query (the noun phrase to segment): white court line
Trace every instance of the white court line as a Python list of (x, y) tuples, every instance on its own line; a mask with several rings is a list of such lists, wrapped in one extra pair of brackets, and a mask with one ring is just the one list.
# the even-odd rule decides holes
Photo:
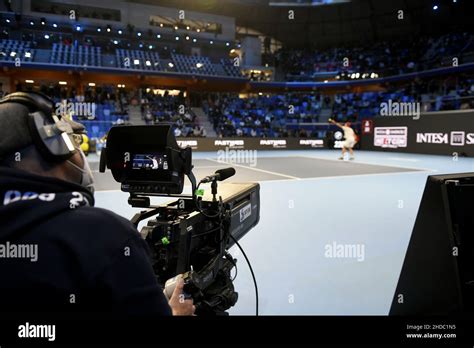
[(380, 164), (365, 162), (355, 161), (357, 160), (349, 161), (345, 161), (320, 157), (316, 157), (303, 155), (295, 155), (289, 157), (297, 157), (313, 159), (317, 159), (330, 161), (337, 162), (345, 162), (357, 164), (361, 164), (375, 166), (382, 166), (399, 168), (404, 169), (408, 169), (420, 171), (424, 171), (437, 172), (438, 170), (431, 169), (431, 168), (411, 167), (404, 166), (391, 164)]
[(285, 177), (289, 179), (296, 180), (301, 180), (301, 178), (289, 175), (279, 173), (265, 170), (248, 166), (241, 165), (233, 163), (224, 162), (216, 160), (210, 158), (206, 158), (206, 159), (217, 163), (224, 164), (229, 164), (233, 166), (241, 167), (243, 168), (252, 170), (269, 174), (277, 176)]

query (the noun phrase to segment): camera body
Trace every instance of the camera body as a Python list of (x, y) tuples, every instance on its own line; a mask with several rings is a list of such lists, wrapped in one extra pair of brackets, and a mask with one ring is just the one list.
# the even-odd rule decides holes
[[(160, 283), (169, 296), (177, 275), (182, 276), (185, 282), (184, 292), (194, 299), (197, 315), (226, 315), (226, 310), (237, 302), (238, 296), (234, 289), (231, 273), (237, 262), (227, 251), (232, 246), (259, 222), (260, 208), (259, 183), (240, 184), (234, 183), (224, 183), (217, 188), (217, 180), (226, 179), (225, 173), (232, 175), (236, 171), (222, 170), (222, 178), (218, 175), (207, 177), (200, 182), (211, 182), (212, 192), (197, 192), (196, 180), (192, 172), (191, 148), (182, 149), (178, 146), (170, 125), (156, 125), (154, 126), (121, 126), (111, 128), (108, 135), (106, 148), (101, 155), (101, 171), (108, 167), (116, 181), (120, 182), (122, 191), (130, 192), (128, 203), (134, 207), (147, 208), (134, 216), (131, 220), (137, 227), (141, 221), (148, 220), (139, 232), (150, 247), (152, 265)], [(177, 199), (161, 206), (151, 206), (149, 196), (166, 196)], [(182, 195), (185, 175), (190, 180), (192, 191), (192, 195)]]

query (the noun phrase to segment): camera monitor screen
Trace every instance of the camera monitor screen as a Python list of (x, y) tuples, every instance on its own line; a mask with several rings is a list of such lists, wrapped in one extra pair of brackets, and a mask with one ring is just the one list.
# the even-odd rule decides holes
[(166, 154), (156, 153), (151, 154), (138, 154), (134, 155), (132, 163), (132, 170), (145, 170), (147, 171), (152, 170), (168, 170), (168, 160)]
[(128, 171), (128, 177), (132, 178), (135, 180), (144, 180), (148, 181), (163, 180), (170, 176), (170, 162), (166, 152), (150, 152), (146, 153), (137, 153), (131, 155), (131, 161), (125, 161), (124, 166)]
[(152, 154), (138, 154), (133, 157), (132, 168), (138, 170), (168, 170), (168, 156), (164, 154), (156, 153)]

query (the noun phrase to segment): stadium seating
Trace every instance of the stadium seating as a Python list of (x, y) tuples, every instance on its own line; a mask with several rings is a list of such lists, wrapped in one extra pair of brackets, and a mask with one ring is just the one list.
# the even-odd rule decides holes
[(31, 48), (31, 42), (27, 41), (7, 40), (0, 40), (0, 61), (15, 61), (15, 59), (20, 58), (22, 62), (31, 62), (34, 58), (35, 50)]
[(162, 95), (150, 93), (143, 93), (142, 98), (142, 111), (143, 117), (148, 124), (159, 122), (173, 123), (175, 126), (177, 135), (182, 136), (191, 136), (194, 128), (197, 125), (196, 120), (196, 116), (192, 110), (186, 106), (181, 109), (179, 105), (185, 105), (185, 101), (182, 95), (175, 96), (166, 94)]
[[(410, 41), (402, 40), (381, 41), (366, 47), (335, 47), (324, 50), (299, 50), (284, 48), (278, 51), (274, 56), (274, 63), (284, 71), (287, 80), (306, 80), (314, 78), (318, 73), (333, 72), (338, 73), (350, 71), (369, 74), (376, 72), (382, 76), (394, 75), (425, 70), (451, 64), (450, 57), (455, 56), (463, 62), (463, 57), (474, 51), (474, 33), (452, 33), (438, 37), (426, 36), (417, 37)], [(450, 64), (442, 64), (445, 60)]]
[(235, 96), (230, 96), (219, 98), (216, 102), (204, 105), (204, 109), (207, 113), (217, 133), (223, 136), (261, 136), (272, 137), (287, 136), (287, 126), (293, 124), (297, 125), (301, 122), (317, 122), (321, 111), (321, 95), (295, 94), (293, 95), (280, 95), (262, 96), (245, 99), (239, 98)]
[(459, 80), (457, 86), (447, 89), (445, 94), (438, 92), (432, 92), (427, 88), (435, 86), (435, 81), (427, 84), (414, 87), (414, 92), (407, 93), (408, 86), (394, 87), (378, 92), (347, 93), (337, 94), (332, 98), (319, 94), (296, 93), (282, 95), (278, 94), (246, 98), (240, 98), (234, 95), (217, 95), (213, 101), (204, 103), (203, 108), (218, 135), (225, 136), (277, 137), (297, 135), (302, 137), (317, 133), (322, 128), (315, 123), (321, 122), (321, 115), (324, 108), (328, 116), (338, 121), (359, 121), (380, 115), (381, 103), (390, 101), (408, 103), (418, 102), (422, 112), (474, 108), (474, 79), (467, 78)]
[(125, 49), (116, 49), (116, 55), (117, 67), (128, 69), (138, 69), (142, 70), (159, 71), (163, 69), (161, 69), (160, 58), (158, 52), (152, 51), (131, 50)]
[[(311, 124), (326, 121), (328, 115), (339, 121), (349, 120), (358, 121), (379, 115), (381, 103), (390, 100), (404, 102), (421, 102), (422, 111), (434, 111), (458, 109), (473, 107), (474, 85), (472, 79), (460, 78), (455, 87), (446, 90), (443, 85), (433, 91), (433, 82), (428, 79), (422, 87), (411, 81), (402, 86), (394, 87), (390, 85), (384, 86), (385, 91), (337, 94), (330, 97), (321, 93), (278, 94), (241, 99), (235, 96), (219, 95), (214, 102), (204, 103), (203, 107), (219, 136), (259, 136), (276, 137), (306, 134), (310, 135), (318, 129)], [(460, 57), (460, 64), (474, 49), (474, 35), (469, 33), (452, 33), (436, 37), (420, 37), (412, 42), (397, 40), (389, 42), (381, 41), (368, 47), (334, 47), (320, 51), (309, 49), (305, 51), (284, 48), (275, 54), (276, 70), (283, 71), (288, 81), (295, 79), (315, 79), (319, 73), (330, 73), (338, 79), (347, 79), (357, 70), (362, 77), (376, 71), (389, 76), (429, 69), (450, 64), (449, 57), (456, 55)], [(173, 62), (175, 72), (195, 75), (243, 77), (241, 69), (233, 64), (232, 59), (217, 56), (216, 65), (206, 56), (191, 56), (173, 53), (162, 62), (158, 50), (129, 49), (101, 46), (92, 41), (88, 44), (68, 44), (47, 40), (43, 42), (41, 48), (37, 48), (38, 42), (3, 39), (0, 43), (0, 61), (13, 62), (18, 58), (23, 62), (35, 62), (35, 56), (40, 62), (40, 54), (49, 58), (50, 64), (103, 67), (103, 60), (107, 66), (127, 70), (143, 70), (158, 73)], [(191, 135), (196, 124), (194, 115), (189, 109), (183, 114), (176, 113), (178, 97), (146, 94), (142, 116), (148, 124), (158, 121), (174, 122), (182, 136)], [(92, 137), (100, 137), (114, 124), (128, 121), (126, 111), (117, 111), (113, 102), (97, 98), (97, 113), (94, 119), (84, 119)], [(344, 58), (348, 58), (348, 65), (344, 64)], [(293, 105), (292, 112), (287, 108)], [(434, 84), (443, 83), (435, 80)]]
[(101, 66), (101, 48), (99, 47), (77, 45), (79, 46), (53, 43), (51, 55), (50, 59), (50, 63), (55, 64), (77, 65), (84, 66)]
[(90, 138), (102, 138), (108, 131), (113, 125), (124, 123), (128, 122), (129, 118), (128, 114), (117, 110), (113, 102), (109, 101), (100, 104), (95, 104), (95, 116), (87, 118), (85, 117), (77, 117), (80, 121), (86, 127), (87, 133)]
[[(434, 36), (420, 36), (408, 41), (401, 39), (371, 43), (364, 46), (340, 46), (323, 49), (308, 48), (303, 50), (286, 47), (267, 55), (268, 61), (263, 61), (278, 70), (277, 79), (288, 81), (322, 80), (321, 75), (342, 80), (353, 79), (354, 73), (359, 73), (357, 78), (369, 78), (376, 74), (383, 77), (421, 71), (446, 66), (452, 66), (452, 57), (457, 57), (460, 65), (474, 60), (474, 33), (455, 32), (449, 34)], [(11, 40), (20, 37), (20, 33), (11, 28), (9, 33), (5, 34), (6, 39), (0, 40), (0, 61), (12, 61), (21, 56), (23, 62), (35, 62), (35, 49), (40, 49), (48, 58), (46, 51), (50, 51), (49, 63), (54, 64), (100, 67), (104, 66), (130, 70), (164, 71), (163, 64), (160, 60), (159, 49), (168, 49), (163, 42), (159, 41), (150, 46), (154, 50), (132, 49), (136, 47), (143, 48), (143, 43), (124, 40), (113, 40), (114, 45), (110, 44), (110, 38), (106, 41), (95, 41), (90, 38), (79, 39), (72, 44), (65, 44), (59, 36), (53, 35), (38, 31), (35, 35), (22, 36), (30, 41)], [(242, 77), (242, 71), (227, 57), (212, 55), (214, 63), (207, 56), (193, 56), (182, 54), (178, 48), (179, 52), (171, 53), (171, 58), (164, 54), (174, 65), (174, 71), (181, 73), (217, 76)], [(253, 73), (246, 76), (252, 80), (265, 80), (262, 76)], [(43, 40), (43, 36), (48, 38)]]
[(222, 66), (223, 67), (225, 72), (228, 76), (237, 77), (242, 77), (242, 73), (239, 67), (234, 65), (233, 60), (224, 58), (223, 57), (220, 61)]
[(172, 54), (172, 58), (173, 62), (176, 67), (177, 71), (185, 73), (193, 74), (212, 75), (217, 75), (213, 65), (208, 57), (196, 56), (188, 56), (177, 54)]

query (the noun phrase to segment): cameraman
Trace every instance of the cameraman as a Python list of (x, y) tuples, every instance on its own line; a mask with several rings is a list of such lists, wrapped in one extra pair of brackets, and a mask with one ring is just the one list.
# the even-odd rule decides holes
[(76, 318), (82, 314), (88, 317), (151, 317), (165, 315), (193, 315), (195, 310), (192, 300), (184, 300), (182, 294), (183, 284), (180, 280), (168, 303), (158, 283), (149, 260), (147, 245), (134, 226), (127, 220), (110, 211), (94, 207), (93, 188), (93, 177), (85, 157), (80, 148), (80, 134), (85, 130), (81, 124), (54, 115), (54, 102), (41, 94), (17, 92), (0, 99), (0, 306), (2, 313), (38, 312), (72, 316)]

